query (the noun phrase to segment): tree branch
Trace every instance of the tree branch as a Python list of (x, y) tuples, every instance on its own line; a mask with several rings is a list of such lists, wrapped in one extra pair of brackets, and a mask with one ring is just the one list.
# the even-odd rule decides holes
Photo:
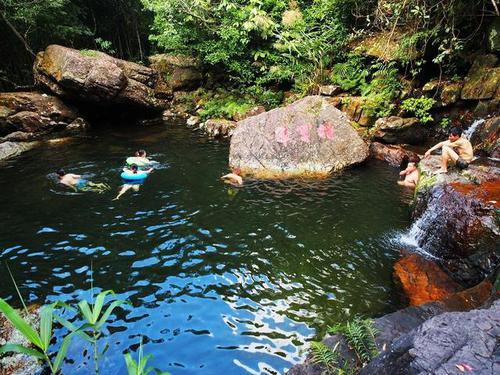
[(1, 17), (8, 26), (12, 31), (17, 38), (22, 42), (26, 50), (34, 57), (36, 57), (36, 55), (23, 37), (17, 30), (12, 23), (8, 20), (3, 12), (0, 12)]

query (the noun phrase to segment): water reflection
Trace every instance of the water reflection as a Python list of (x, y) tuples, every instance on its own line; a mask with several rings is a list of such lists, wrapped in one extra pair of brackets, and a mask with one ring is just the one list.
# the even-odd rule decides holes
[[(12, 182), (3, 187), (0, 202), (4, 210), (0, 220), (0, 256), (9, 263), (25, 297), (32, 302), (45, 302), (60, 299), (72, 302), (90, 295), (90, 264), (92, 259), (94, 284), (103, 289), (114, 289), (118, 298), (131, 300), (133, 309), (121, 308), (111, 319), (106, 340), (110, 348), (101, 366), (103, 374), (125, 373), (122, 352), (137, 348), (140, 335), (144, 336), (145, 351), (156, 356), (151, 364), (175, 374), (282, 373), (303, 357), (309, 339), (321, 337), (327, 324), (346, 319), (357, 313), (382, 313), (396, 307), (391, 279), (392, 262), (398, 250), (396, 245), (386, 240), (387, 233), (407, 227), (408, 209), (395, 183), (397, 172), (381, 164), (366, 165), (326, 180), (248, 181), (242, 189), (229, 188), (218, 180), (227, 168), (227, 144), (206, 140), (182, 128), (124, 129), (135, 134), (101, 132), (93, 134), (92, 142), (81, 140), (53, 149), (38, 149), (18, 159), (12, 168), (0, 168), (0, 180)], [(119, 172), (125, 156), (138, 147), (136, 139), (143, 139), (151, 156), (165, 167), (152, 175), (138, 193), (113, 201), (120, 184)], [(87, 173), (115, 188), (110, 194), (57, 195), (45, 175), (62, 166), (75, 173)], [(76, 339), (64, 368), (65, 373), (87, 374), (92, 361), (90, 348)], [(3, 296), (15, 303), (15, 290), (3, 271), (0, 275)]]

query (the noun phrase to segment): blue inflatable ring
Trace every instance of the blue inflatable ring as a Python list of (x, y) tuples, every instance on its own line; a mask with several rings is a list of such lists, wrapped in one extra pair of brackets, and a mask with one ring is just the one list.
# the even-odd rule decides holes
[(125, 180), (143, 180), (147, 178), (148, 176), (148, 174), (144, 172), (138, 171), (137, 173), (127, 172), (125, 172), (125, 171), (121, 173), (121, 178)]

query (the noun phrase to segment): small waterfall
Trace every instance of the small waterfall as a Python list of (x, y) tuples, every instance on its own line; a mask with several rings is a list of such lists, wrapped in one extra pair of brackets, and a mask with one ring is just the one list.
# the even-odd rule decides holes
[(474, 132), (476, 131), (477, 127), (485, 122), (485, 119), (478, 119), (474, 121), (469, 128), (468, 128), (463, 132), (463, 136), (469, 140), (470, 140)]
[(410, 248), (415, 251), (428, 258), (439, 259), (435, 254), (439, 247), (438, 245), (441, 241), (439, 233), (441, 232), (440, 228), (444, 223), (440, 222), (439, 218), (441, 214), (439, 207), (432, 206), (434, 207), (428, 207), (423, 213), (411, 226), (407, 231), (399, 234), (395, 240), (401, 245)]

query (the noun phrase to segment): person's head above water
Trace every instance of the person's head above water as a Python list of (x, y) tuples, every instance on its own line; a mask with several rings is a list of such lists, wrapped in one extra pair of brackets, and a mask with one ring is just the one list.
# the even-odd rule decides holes
[(61, 178), (64, 177), (65, 173), (66, 174), (64, 170), (64, 169), (61, 168), (57, 170), (56, 173), (60, 179)]
[(241, 169), (237, 167), (233, 169), (232, 172), (233, 173), (237, 175), (241, 176), (242, 171), (241, 170)]
[(136, 164), (132, 164), (131, 167), (131, 169), (133, 173), (137, 173), (138, 171), (138, 166)]
[(453, 142), (457, 140), (461, 137), (462, 133), (462, 131), (460, 128), (454, 127), (450, 129), (449, 134), (449, 140)]
[(136, 152), (136, 156), (141, 157), (146, 157), (146, 151), (142, 149), (141, 149)]

